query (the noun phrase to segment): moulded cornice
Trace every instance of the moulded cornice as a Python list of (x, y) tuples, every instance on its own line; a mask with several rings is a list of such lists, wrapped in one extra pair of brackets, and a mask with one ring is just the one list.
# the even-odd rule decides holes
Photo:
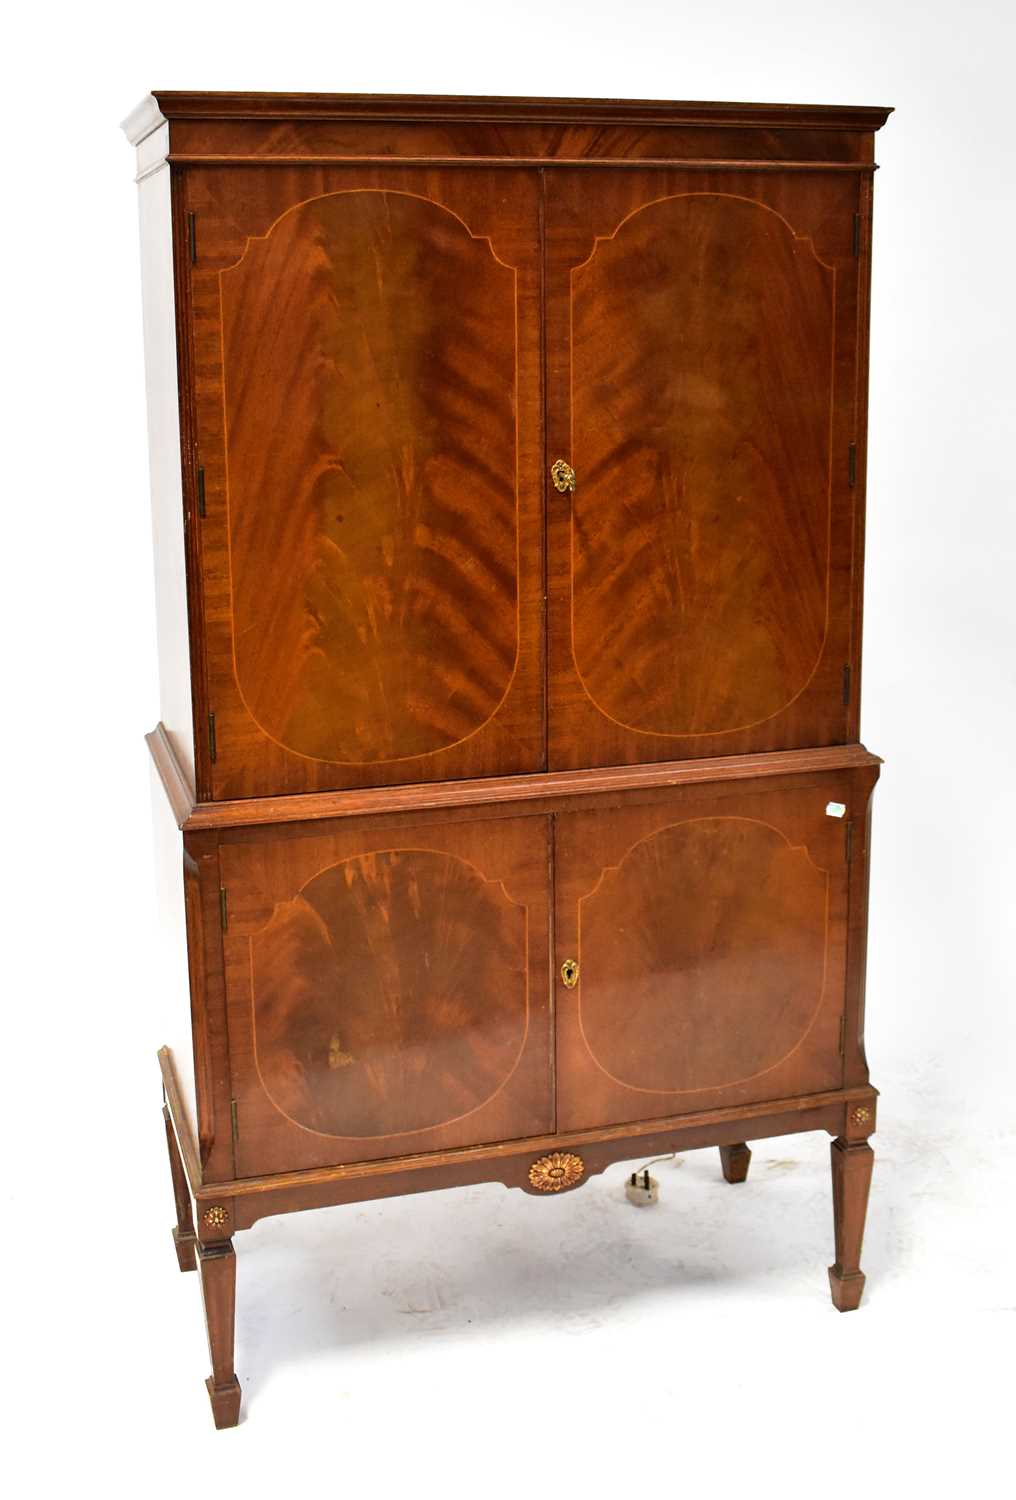
[(121, 123), (121, 127), (131, 145), (137, 146), (162, 125), (166, 123), (166, 117), (161, 110), (157, 99), (152, 93), (142, 99), (129, 113)]
[[(585, 122), (717, 126), (749, 126), (776, 129), (835, 129), (874, 131), (884, 124), (892, 107), (560, 98), (404, 95), (260, 93), (248, 92), (197, 92), (154, 90), (152, 96), (166, 119), (271, 119), (332, 120), (345, 119), (570, 123)], [(142, 107), (125, 121), (125, 129)]]

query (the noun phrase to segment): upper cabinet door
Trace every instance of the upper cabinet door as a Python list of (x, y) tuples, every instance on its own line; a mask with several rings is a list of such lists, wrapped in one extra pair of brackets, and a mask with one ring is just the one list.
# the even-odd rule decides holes
[(840, 743), (855, 738), (862, 520), (858, 445), (863, 427), (863, 330), (867, 306), (856, 250), (869, 187), (856, 172), (781, 168), (755, 171), (577, 170), (555, 172), (547, 187), (548, 459), (564, 459), (576, 473), (573, 492), (549, 490), (550, 662), (549, 764), (552, 768), (656, 761)]
[(532, 171), (240, 166), (188, 172), (180, 212), (190, 212), (190, 363), (196, 418), (193, 444), (204, 618), (206, 705), (215, 733), (202, 768), (205, 796), (235, 798), (523, 772), (541, 769), (545, 758), (542, 620), (543, 476), (538, 179)]

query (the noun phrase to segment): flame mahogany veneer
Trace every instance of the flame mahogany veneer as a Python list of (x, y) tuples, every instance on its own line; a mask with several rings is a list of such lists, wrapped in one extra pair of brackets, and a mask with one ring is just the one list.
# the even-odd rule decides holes
[[(862, 1047), (870, 800), (880, 762), (858, 743), (873, 142), (887, 109), (638, 101), (157, 93), (141, 103), (123, 127), (137, 149), (163, 720), (149, 738), (158, 787), (168, 1002), (186, 1034), (160, 1054), (181, 1270), (199, 1268), (213, 1362), (208, 1389), (217, 1426), (238, 1421), (241, 1390), (233, 1367), (234, 1234), (264, 1215), (492, 1180), (552, 1199), (621, 1160), (713, 1145), (728, 1183), (747, 1179), (750, 1140), (817, 1129), (833, 1136), (834, 1305), (856, 1309), (876, 1103)], [(187, 951), (190, 1023), (173, 967)]]

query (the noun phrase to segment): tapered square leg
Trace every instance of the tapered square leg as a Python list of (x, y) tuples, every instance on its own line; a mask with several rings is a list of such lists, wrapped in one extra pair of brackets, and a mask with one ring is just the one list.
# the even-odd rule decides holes
[(168, 1106), (164, 1105), (163, 1110), (175, 1203), (177, 1222), (172, 1231), (179, 1267), (182, 1272), (193, 1271), (196, 1267), (195, 1252), (196, 1236), (194, 1226), (189, 1188), (176, 1136)]
[(731, 1184), (742, 1183), (746, 1180), (751, 1159), (751, 1151), (744, 1142), (732, 1145), (719, 1147), (723, 1174), (726, 1181)]
[(831, 1157), (836, 1261), (828, 1270), (833, 1303), (840, 1312), (854, 1310), (859, 1306), (865, 1285), (865, 1277), (859, 1268), (874, 1155), (868, 1141), (848, 1141), (841, 1137), (831, 1143)]
[(231, 1240), (198, 1246), (198, 1257), (212, 1371), (206, 1383), (215, 1424), (219, 1429), (235, 1426), (239, 1419), (241, 1392), (234, 1368), (235, 1274), (235, 1257)]

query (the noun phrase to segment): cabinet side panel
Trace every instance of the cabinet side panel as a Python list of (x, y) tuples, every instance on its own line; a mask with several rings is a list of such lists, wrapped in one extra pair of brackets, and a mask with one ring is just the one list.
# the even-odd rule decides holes
[(155, 569), (161, 717), (179, 762), (194, 785), (194, 744), (187, 603), (173, 268), (170, 173), (165, 165), (139, 182), (139, 201), (146, 384)]
[(183, 865), (183, 843), (156, 768), (151, 764), (150, 772), (156, 888), (155, 961), (148, 968), (155, 994), (144, 998), (151, 1006), (155, 1021), (151, 1040), (153, 1049), (164, 1044), (170, 1047), (192, 1135), (196, 1136), (196, 1100), (194, 1054), (190, 1023), (189, 980)]

